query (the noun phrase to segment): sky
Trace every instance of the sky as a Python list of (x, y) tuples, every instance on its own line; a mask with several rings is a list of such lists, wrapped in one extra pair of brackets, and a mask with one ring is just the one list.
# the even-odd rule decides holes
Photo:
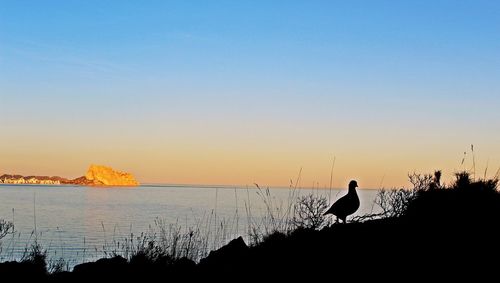
[(346, 187), (350, 179), (356, 179), (361, 188), (371, 188), (408, 186), (407, 174), (413, 172), (429, 173), (441, 168), (446, 181), (458, 170), (476, 170), (477, 176), (493, 176), (500, 166), (500, 1), (97, 1), (0, 1), (0, 173), (16, 173), (26, 175), (57, 175), (74, 178), (84, 175), (90, 163), (109, 165), (118, 170), (130, 172), (142, 183), (206, 184), (286, 186), (299, 180), (300, 187), (331, 187)]

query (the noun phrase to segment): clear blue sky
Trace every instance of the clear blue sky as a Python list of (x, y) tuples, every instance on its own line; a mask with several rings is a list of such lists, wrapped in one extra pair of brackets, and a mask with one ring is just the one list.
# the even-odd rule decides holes
[(493, 172), (500, 164), (500, 2), (496, 1), (10, 1), (0, 0), (0, 172), (36, 173), (78, 175), (92, 162), (103, 163), (135, 172), (142, 181), (210, 183), (252, 183), (287, 184), (302, 165), (308, 181), (328, 182), (332, 155), (337, 156), (339, 184), (354, 176), (375, 187), (384, 177), (388, 185), (402, 184), (407, 171), (442, 168), (450, 173), (457, 168), (464, 151), (474, 142), (483, 165), (488, 162)]

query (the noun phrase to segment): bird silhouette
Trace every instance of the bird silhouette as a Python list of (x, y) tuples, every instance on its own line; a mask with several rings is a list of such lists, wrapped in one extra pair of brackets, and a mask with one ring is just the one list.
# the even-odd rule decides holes
[(323, 215), (332, 214), (337, 217), (337, 221), (342, 220), (345, 224), (347, 216), (352, 214), (357, 211), (360, 205), (360, 201), (356, 191), (356, 187), (358, 187), (356, 180), (352, 180), (349, 184), (349, 188), (347, 194), (336, 201)]

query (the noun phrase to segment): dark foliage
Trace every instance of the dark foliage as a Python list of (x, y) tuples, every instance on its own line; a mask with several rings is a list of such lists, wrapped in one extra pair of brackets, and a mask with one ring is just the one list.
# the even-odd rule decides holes
[(297, 201), (294, 206), (294, 215), (292, 219), (293, 225), (297, 228), (316, 229), (321, 228), (328, 223), (328, 219), (324, 216), (324, 212), (328, 209), (328, 202), (326, 197), (317, 195), (311, 193), (306, 195), (299, 197)]
[(0, 219), (0, 239), (1, 239), (9, 234), (13, 232), (14, 228), (14, 226), (12, 222), (6, 221), (2, 219)]
[(21, 282), (26, 282), (30, 280), (34, 279), (42, 281), (46, 280), (48, 275), (47, 269), (46, 256), (46, 251), (41, 248), (39, 244), (35, 242), (30, 248), (26, 250), (20, 262), (8, 262), (0, 263), (0, 278), (5, 281), (10, 280), (18, 280)]
[(43, 254), (40, 250), (25, 261), (18, 263), (0, 263), (0, 274), (6, 271), (23, 275), (27, 272), (37, 276), (37, 281), (48, 279), (54, 282), (97, 281), (123, 282), (160, 280), (175, 281), (283, 281), (304, 279), (308, 282), (326, 279), (333, 281), (371, 279), (407, 281), (454, 280), (467, 278), (474, 281), (497, 280), (497, 259), (500, 254), (500, 245), (496, 242), (497, 227), (500, 222), (500, 194), (497, 189), (498, 180), (473, 180), (468, 173), (456, 173), (456, 180), (448, 186), (440, 184), (440, 174), (428, 175), (412, 175), (414, 187), (408, 194), (398, 191), (389, 194), (390, 198), (386, 199), (387, 213), (378, 219), (344, 224), (334, 224), (321, 230), (301, 227), (289, 232), (277, 232), (266, 235), (261, 243), (248, 247), (242, 238), (235, 239), (225, 246), (213, 252), (198, 264), (186, 258), (171, 258), (146, 247), (128, 260), (121, 257), (108, 258), (76, 266), (73, 272), (62, 272), (48, 276), (44, 266), (39, 264)]

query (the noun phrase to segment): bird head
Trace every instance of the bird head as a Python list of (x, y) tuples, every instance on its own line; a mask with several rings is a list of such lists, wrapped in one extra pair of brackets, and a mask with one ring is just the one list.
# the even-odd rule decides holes
[(355, 180), (351, 180), (349, 184), (349, 190), (353, 190), (354, 189), (357, 187), (358, 187), (358, 185), (356, 181)]

